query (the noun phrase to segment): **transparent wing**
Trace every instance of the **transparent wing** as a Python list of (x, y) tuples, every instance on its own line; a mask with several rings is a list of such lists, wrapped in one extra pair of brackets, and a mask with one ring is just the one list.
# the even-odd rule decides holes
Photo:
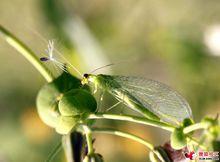
[(162, 119), (164, 121), (173, 123), (177, 123), (181, 122), (186, 118), (192, 118), (192, 114), (191, 109), (189, 105), (185, 99), (177, 92), (172, 89), (166, 85), (162, 83), (153, 80), (137, 77), (114, 76), (113, 76), (112, 75), (112, 79), (120, 85), (120, 87), (123, 91), (127, 91), (130, 94), (136, 99), (145, 107)]

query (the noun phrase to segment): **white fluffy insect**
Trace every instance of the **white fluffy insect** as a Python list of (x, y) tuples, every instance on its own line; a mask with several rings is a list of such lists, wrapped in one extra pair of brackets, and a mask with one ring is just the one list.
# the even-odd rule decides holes
[(54, 42), (53, 40), (49, 40), (47, 47), (47, 49), (45, 50), (48, 55), (49, 56), (41, 57), (40, 59), (41, 61), (46, 62), (50, 61), (51, 62), (58, 67), (63, 71), (67, 72), (66, 67), (65, 69), (64, 64), (56, 59), (55, 60), (54, 54), (54, 50), (55, 50), (54, 46)]
[[(45, 50), (48, 56), (41, 57), (40, 60), (43, 62), (52, 62), (52, 63), (63, 71), (68, 73), (67, 68), (72, 68), (81, 76), (82, 76), (82, 72), (81, 74), (80, 71), (69, 62), (61, 53), (57, 50), (56, 49), (54, 46), (54, 40), (49, 40), (48, 42), (47, 49)], [(64, 63), (60, 61), (59, 62), (57, 58), (55, 58), (54, 54), (55, 52), (66, 62)]]

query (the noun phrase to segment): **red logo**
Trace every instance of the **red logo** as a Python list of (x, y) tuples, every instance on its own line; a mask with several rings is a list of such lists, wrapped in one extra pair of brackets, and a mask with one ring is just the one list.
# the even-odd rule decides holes
[[(219, 152), (217, 151), (199, 151), (198, 154), (198, 160), (219, 160)], [(195, 160), (197, 156), (197, 154), (193, 151), (189, 151), (191, 152), (185, 152), (184, 154), (186, 159), (193, 160)]]
[(196, 153), (193, 151), (189, 152), (184, 154), (187, 159), (194, 160), (196, 156)]

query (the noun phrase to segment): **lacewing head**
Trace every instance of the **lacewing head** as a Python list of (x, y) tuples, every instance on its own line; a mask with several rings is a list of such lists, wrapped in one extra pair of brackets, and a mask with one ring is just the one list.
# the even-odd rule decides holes
[(82, 79), (81, 82), (82, 85), (87, 84), (88, 84), (89, 81), (88, 80), (89, 74), (84, 74)]
[(49, 60), (49, 58), (45, 57), (41, 57), (40, 60), (41, 61), (45, 62)]
[(88, 75), (87, 73), (83, 75), (84, 78), (88, 78), (89, 77), (89, 73)]

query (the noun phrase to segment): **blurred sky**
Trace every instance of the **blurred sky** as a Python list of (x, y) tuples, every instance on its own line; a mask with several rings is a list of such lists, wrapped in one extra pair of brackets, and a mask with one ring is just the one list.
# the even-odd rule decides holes
[[(164, 1), (147, 0), (129, 0), (123, 1), (109, 0), (64, 0), (0, 0), (0, 23), (28, 45), (40, 57), (45, 51), (47, 44), (44, 40), (55, 39), (57, 49), (72, 63), (84, 72), (92, 70), (97, 67), (110, 63), (122, 62), (116, 65), (98, 72), (134, 76), (142, 76), (164, 82), (180, 92), (187, 100), (191, 106), (195, 120), (198, 121), (206, 115), (214, 115), (220, 111), (220, 28), (220, 2), (216, 0), (209, 1), (205, 0), (183, 1), (168, 0)], [(38, 118), (35, 105), (35, 98), (40, 87), (46, 82), (38, 72), (20, 55), (0, 38), (0, 158), (0, 162), (17, 161), (40, 161), (44, 160), (59, 138), (54, 131), (45, 126)], [(121, 155), (119, 161), (145, 161), (147, 154), (144, 147), (132, 142), (116, 137), (99, 135), (96, 144), (99, 152), (105, 156), (107, 161), (117, 160), (113, 158)], [(168, 133), (153, 128), (121, 123), (117, 126), (114, 121), (113, 125), (128, 131), (135, 132), (158, 146), (168, 139)], [(112, 99), (102, 104), (109, 107), (112, 103)], [(105, 121), (108, 126), (113, 124)], [(42, 133), (36, 134), (37, 129)], [(59, 157), (63, 159), (63, 154)]]

